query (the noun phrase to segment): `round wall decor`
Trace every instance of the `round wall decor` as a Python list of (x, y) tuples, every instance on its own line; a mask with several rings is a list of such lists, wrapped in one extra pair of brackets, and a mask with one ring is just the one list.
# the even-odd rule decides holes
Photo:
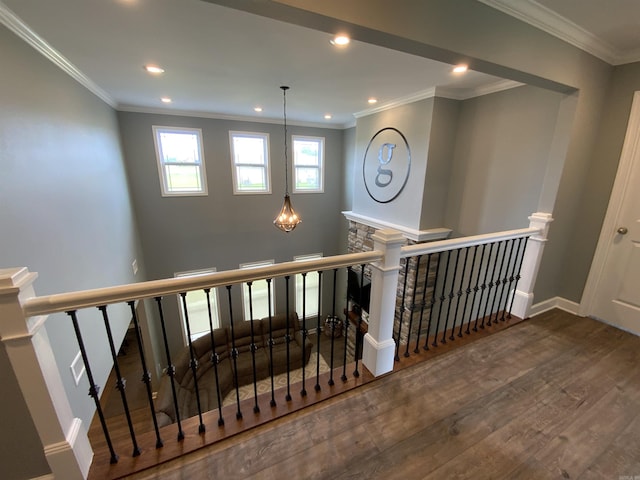
[(411, 155), (409, 145), (405, 137), (398, 129), (391, 127), (386, 127), (374, 134), (369, 143), (365, 152), (363, 162), (363, 179), (367, 192), (372, 199), (380, 203), (388, 203), (394, 200), (402, 192), (408, 180), (411, 166)]

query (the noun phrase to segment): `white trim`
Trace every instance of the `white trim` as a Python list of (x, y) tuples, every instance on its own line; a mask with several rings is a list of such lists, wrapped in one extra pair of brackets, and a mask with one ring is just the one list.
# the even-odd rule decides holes
[(76, 387), (78, 386), (82, 377), (85, 372), (85, 366), (81, 356), (81, 352), (79, 350), (77, 354), (74, 358), (70, 366), (70, 368)]
[(449, 236), (452, 230), (447, 228), (434, 228), (426, 230), (418, 230), (369, 217), (349, 211), (343, 211), (342, 213), (348, 220), (353, 221), (378, 229), (392, 229), (400, 231), (404, 237), (414, 241), (420, 242), (445, 239)]
[(78, 69), (61, 54), (50, 45), (25, 23), (2, 2), (0, 0), (0, 22), (29, 45), (62, 70), (110, 106), (115, 109), (117, 104), (110, 95)]
[(640, 57), (634, 57), (638, 52), (624, 53), (583, 28), (544, 6), (532, 0), (521, 0), (517, 2), (510, 0), (477, 0), (487, 5), (533, 26), (599, 58), (610, 64), (615, 65), (640, 60)]
[(634, 95), (626, 133), (614, 184), (599, 239), (581, 301), (579, 311), (581, 315), (588, 315), (592, 313), (597, 290), (602, 276), (609, 251), (609, 247), (619, 214), (622, 207), (626, 190), (629, 186), (628, 182), (633, 165), (633, 160), (640, 146), (640, 91), (636, 91)]
[(30, 480), (55, 480), (55, 476), (52, 474), (46, 474), (46, 475), (35, 477), (34, 477)]
[(531, 306), (529, 317), (533, 317), (553, 309), (557, 308), (572, 314), (580, 316), (579, 311), (579, 304), (562, 297), (553, 297), (553, 298), (540, 302)]
[(378, 113), (426, 99), (435, 97), (446, 98), (454, 100), (465, 100), (522, 86), (526, 84), (510, 80), (504, 79), (485, 85), (470, 89), (458, 89), (447, 87), (434, 87), (405, 96), (397, 98), (375, 107), (354, 113), (355, 119)]

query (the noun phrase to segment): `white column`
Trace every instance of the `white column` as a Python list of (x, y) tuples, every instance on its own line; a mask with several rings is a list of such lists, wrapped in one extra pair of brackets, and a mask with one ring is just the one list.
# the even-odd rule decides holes
[(45, 455), (55, 479), (86, 479), (93, 456), (86, 430), (79, 418), (74, 418), (44, 326), (47, 316), (41, 316), (28, 318), (24, 316), (22, 305), (25, 299), (36, 296), (32, 284), (37, 277), (37, 273), (30, 273), (25, 267), (24, 268), (0, 269), (0, 337), (5, 347), (23, 396), (41, 440)]
[(406, 240), (400, 232), (390, 229), (377, 231), (372, 237), (374, 241), (374, 250), (382, 250), (384, 254), (382, 261), (372, 264), (371, 293), (368, 332), (364, 338), (363, 363), (374, 376), (378, 376), (393, 370), (395, 349), (395, 343), (393, 339), (393, 330), (396, 302), (396, 295), (400, 265), (400, 247), (405, 244)]
[(545, 244), (547, 241), (549, 227), (553, 219), (550, 213), (536, 212), (529, 217), (530, 223), (529, 227), (539, 229), (540, 233), (530, 237), (527, 243), (525, 254), (522, 263), (520, 277), (515, 294), (512, 310), (512, 314), (523, 319), (529, 317), (534, 297), (533, 291), (542, 257)]

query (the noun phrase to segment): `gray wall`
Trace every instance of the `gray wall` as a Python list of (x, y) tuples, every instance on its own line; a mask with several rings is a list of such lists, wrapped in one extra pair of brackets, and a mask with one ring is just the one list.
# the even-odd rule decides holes
[(537, 210), (555, 128), (559, 105), (564, 95), (530, 86), (524, 86), (463, 101), (461, 105), (446, 212), (446, 226), (455, 230), (453, 235), (473, 235), (510, 229), (527, 227), (529, 215)]
[[(588, 170), (602, 168), (608, 173), (615, 170), (618, 161), (609, 155), (595, 156), (594, 151), (600, 139), (600, 122), (613, 69), (610, 65), (554, 37), (474, 0), (434, 0), (387, 2), (383, 0), (353, 0), (347, 4), (340, 0), (274, 0), (272, 8), (259, 4), (226, 0), (209, 0), (216, 3), (239, 7), (278, 19), (327, 32), (348, 30), (354, 39), (453, 64), (464, 62), (475, 70), (522, 82), (563, 92), (580, 90), (575, 107), (575, 119), (569, 134), (567, 154), (562, 171), (545, 178), (545, 183), (558, 184), (553, 213), (554, 218), (540, 271), (538, 283), (548, 286), (543, 293), (536, 292), (535, 302), (560, 294), (571, 300), (579, 301), (594, 251), (594, 247), (602, 221), (602, 215), (591, 212), (582, 200), (585, 193), (598, 189), (599, 179), (588, 177)], [(608, 194), (593, 200), (600, 207), (607, 202)], [(575, 237), (578, 230), (584, 234), (579, 238)], [(576, 240), (583, 245), (576, 248)]]
[[(119, 143), (116, 116), (114, 111), (1, 25), (0, 42), (3, 63), (0, 78), (0, 193), (0, 267), (24, 266), (40, 274), (34, 288), (40, 295), (132, 282), (131, 261), (139, 255), (136, 249), (137, 239)], [(30, 478), (47, 473), (49, 469), (3, 347), (0, 347), (0, 368), (3, 400), (0, 411), (2, 464), (0, 476), (4, 479)], [(47, 320), (47, 330), (61, 374), (75, 414), (88, 426), (93, 410), (85, 374), (79, 387), (75, 387), (69, 369), (72, 359), (79, 350), (68, 317), (64, 315), (53, 315)], [(111, 366), (103, 336), (104, 326), (90, 322), (90, 316), (81, 314), (82, 328), (96, 364), (96, 380), (101, 386)], [(113, 311), (115, 334), (121, 339), (129, 316)], [(93, 339), (99, 339), (103, 346), (98, 348)]]
[[(303, 220), (293, 232), (286, 234), (275, 228), (272, 222), (282, 205), (284, 190), (284, 138), (282, 125), (189, 117), (120, 112), (118, 118), (129, 178), (149, 279), (172, 277), (177, 272), (212, 267), (220, 271), (238, 268), (240, 263), (272, 259), (278, 263), (292, 260), (297, 255), (321, 252), (326, 256), (341, 253), (340, 233), (343, 223), (341, 212), (343, 184), (343, 134), (341, 130), (313, 128), (289, 125), (288, 135), (305, 135), (325, 137), (325, 193), (291, 194), (292, 204)], [(202, 128), (204, 153), (209, 196), (189, 197), (161, 197), (152, 130), (153, 125)], [(230, 130), (269, 133), (272, 195), (233, 195), (229, 135)], [(167, 310), (169, 335), (172, 349), (180, 349), (180, 326), (175, 298), (168, 298)], [(276, 309), (283, 310), (285, 303), (284, 286), (277, 285)], [(234, 316), (242, 313), (239, 292), (236, 288), (233, 302)], [(223, 322), (226, 311), (226, 292), (224, 292)]]
[[(374, 114), (358, 118), (356, 129), (356, 158), (354, 174), (353, 212), (395, 224), (415, 229), (420, 228), (421, 214), (421, 202), (416, 202), (416, 198), (422, 198), (426, 173), (428, 166), (428, 153), (434, 106), (434, 97), (400, 106)], [(410, 175), (401, 193), (391, 203), (378, 203), (369, 196), (364, 185), (362, 170), (365, 153), (372, 138), (380, 129), (392, 127), (400, 131), (406, 139), (411, 153)]]

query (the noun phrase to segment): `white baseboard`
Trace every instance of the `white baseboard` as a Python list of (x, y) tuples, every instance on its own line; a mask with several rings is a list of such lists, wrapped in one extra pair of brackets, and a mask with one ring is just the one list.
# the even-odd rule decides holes
[(542, 313), (550, 310), (556, 308), (566, 311), (575, 315), (579, 315), (579, 310), (580, 306), (579, 304), (561, 297), (554, 297), (545, 301), (532, 305), (529, 316), (533, 317)]
[(31, 480), (55, 480), (55, 478), (53, 474), (48, 474), (41, 476), (32, 478)]

